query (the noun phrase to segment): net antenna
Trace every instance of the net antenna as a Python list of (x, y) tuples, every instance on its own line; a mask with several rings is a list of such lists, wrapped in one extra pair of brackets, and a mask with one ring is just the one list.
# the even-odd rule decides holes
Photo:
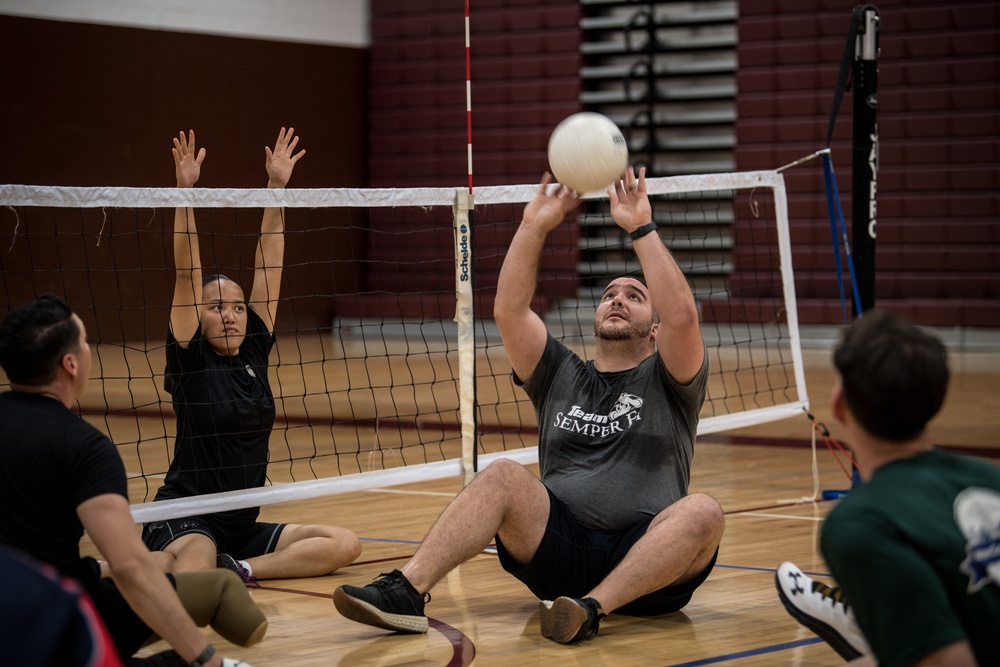
[[(133, 516), (141, 522), (264, 505), (467, 474), (470, 439), (480, 468), (501, 457), (528, 463), (537, 462), (537, 422), (525, 393), (516, 387), (490, 313), (475, 313), (475, 303), (489, 303), (496, 286), (488, 284), (538, 184), (476, 188), (477, 227), (493, 244), (444, 243), (472, 208), (466, 188), (358, 189), (264, 189), (90, 188), (0, 185), (0, 268), (4, 276), (0, 310), (50, 292), (61, 294), (85, 321), (95, 353), (93, 376), (78, 411), (112, 438), (127, 467)], [(170, 462), (175, 426), (170, 397), (163, 389), (164, 350), (172, 281), (169, 256), (175, 207), (198, 208), (203, 256), (235, 278), (253, 262), (223, 257), (223, 250), (255, 242), (262, 207), (284, 207), (286, 218), (286, 279), (270, 372), (278, 416), (271, 438), (267, 485), (260, 488), (151, 503)], [(698, 298), (711, 371), (699, 429), (700, 435), (799, 416), (808, 404), (796, 306), (785, 182), (778, 170), (646, 179), (662, 241), (676, 254), (693, 252), (682, 264)], [(589, 359), (596, 302), (577, 296), (550, 297), (543, 310), (549, 332)], [(611, 220), (603, 192), (586, 195), (598, 203), (578, 224), (605, 229), (606, 264), (588, 269), (609, 277), (640, 270), (629, 240)], [(557, 295), (567, 281), (561, 271), (539, 276), (539, 293)], [(467, 251), (469, 279), (475, 254), (479, 286), (461, 280)], [(719, 254), (721, 234), (733, 235), (732, 258)], [(565, 248), (549, 246), (549, 259), (564, 260)], [(454, 326), (456, 292), (461, 300), (459, 333)], [(475, 327), (484, 335), (458, 339)]]

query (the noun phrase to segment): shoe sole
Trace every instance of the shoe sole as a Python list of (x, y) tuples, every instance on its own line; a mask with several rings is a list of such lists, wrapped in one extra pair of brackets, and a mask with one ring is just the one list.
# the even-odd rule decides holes
[(857, 659), (863, 655), (847, 642), (839, 632), (831, 626), (804, 613), (795, 605), (791, 601), (785, 593), (779, 577), (776, 571), (775, 582), (781, 602), (789, 614), (799, 622), (825, 641), (829, 645), (846, 661)]
[(586, 609), (567, 598), (558, 598), (554, 601), (541, 601), (540, 606), (540, 625), (541, 635), (558, 643), (565, 644), (573, 642), (580, 629), (588, 620), (589, 615)]
[(397, 632), (415, 634), (428, 633), (428, 620), (426, 616), (419, 616), (387, 613), (368, 603), (351, 596), (340, 588), (334, 591), (333, 599), (335, 607), (344, 617), (356, 622)]

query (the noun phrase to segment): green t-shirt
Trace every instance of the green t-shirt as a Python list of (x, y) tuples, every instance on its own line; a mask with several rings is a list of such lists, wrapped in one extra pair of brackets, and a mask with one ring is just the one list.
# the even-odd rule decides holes
[(856, 618), (881, 667), (909, 665), (945, 645), (968, 638), (981, 665), (1000, 665), (1000, 467), (984, 460), (950, 454), (935, 450), (878, 467), (870, 480), (856, 488), (829, 514), (821, 533), (821, 551), (848, 603), (855, 609)]

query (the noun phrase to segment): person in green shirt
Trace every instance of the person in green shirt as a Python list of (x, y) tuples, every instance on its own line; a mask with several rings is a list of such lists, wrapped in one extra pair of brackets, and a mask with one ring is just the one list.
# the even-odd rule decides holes
[(852, 664), (886, 667), (909, 665), (1000, 665), (1000, 467), (982, 459), (935, 450), (925, 428), (944, 403), (949, 377), (946, 349), (937, 338), (898, 315), (874, 308), (847, 328), (833, 358), (838, 374), (830, 406), (855, 454), (863, 481), (830, 512), (821, 531), (820, 550), (840, 588), (833, 588), (814, 581), (791, 563), (782, 564), (775, 575), (780, 599), (793, 617), (823, 638)]

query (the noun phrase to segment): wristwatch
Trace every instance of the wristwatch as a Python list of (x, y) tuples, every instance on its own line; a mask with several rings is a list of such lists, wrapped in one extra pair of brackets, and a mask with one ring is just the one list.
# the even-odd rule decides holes
[(637, 228), (629, 234), (630, 238), (634, 241), (656, 230), (657, 226), (655, 222), (652, 221)]
[(213, 657), (216, 651), (212, 644), (208, 644), (204, 650), (190, 663), (190, 667), (204, 667), (209, 660)]

